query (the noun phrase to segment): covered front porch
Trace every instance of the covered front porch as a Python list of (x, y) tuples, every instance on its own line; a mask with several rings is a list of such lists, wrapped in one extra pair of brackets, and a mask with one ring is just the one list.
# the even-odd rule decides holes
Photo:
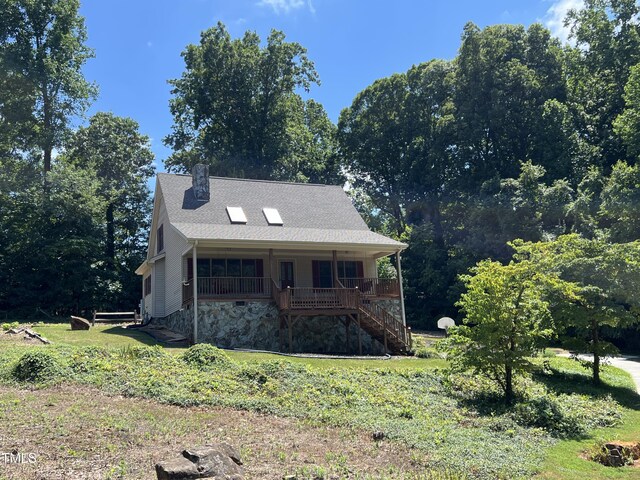
[(193, 250), (184, 255), (183, 268), (182, 302), (186, 304), (192, 302), (196, 288), (197, 298), (211, 300), (280, 299), (283, 291), (287, 292), (279, 303), (293, 309), (338, 308), (347, 306), (346, 291), (352, 290), (370, 298), (401, 298), (400, 283), (397, 278), (377, 278), (377, 259), (381, 257), (375, 253), (342, 251), (309, 251), (279, 250), (219, 249), (199, 247), (193, 257)]
[[(406, 327), (402, 294), (402, 282), (399, 252), (290, 249), (257, 249), (221, 248), (213, 246), (201, 246), (196, 243), (183, 256), (183, 272), (182, 301), (187, 308), (194, 307), (194, 319), (198, 314), (198, 303), (234, 305), (239, 309), (256, 309), (256, 302), (264, 304), (268, 303), (276, 306), (281, 351), (287, 339), (288, 350), (292, 351), (294, 325), (303, 317), (314, 323), (320, 318), (333, 318), (343, 322), (347, 333), (345, 343), (349, 343), (350, 325), (358, 325), (358, 351), (362, 351), (360, 332), (364, 331), (384, 346), (384, 350), (405, 353), (411, 349), (410, 329)], [(395, 256), (398, 274), (397, 278), (377, 278), (377, 260), (391, 254)], [(194, 320), (193, 332), (196, 339), (198, 326)]]

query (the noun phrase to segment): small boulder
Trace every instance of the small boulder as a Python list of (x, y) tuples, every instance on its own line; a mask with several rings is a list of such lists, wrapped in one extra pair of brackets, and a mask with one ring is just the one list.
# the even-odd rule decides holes
[(81, 317), (73, 316), (71, 316), (70, 319), (71, 329), (74, 330), (89, 330), (91, 325), (91, 324), (88, 320)]
[(225, 443), (187, 449), (182, 452), (181, 456), (156, 464), (155, 468), (158, 480), (181, 480), (205, 478), (212, 478), (218, 480), (243, 480), (244, 474), (239, 452), (232, 446)]
[(374, 431), (372, 434), (372, 439), (375, 441), (380, 441), (384, 439), (385, 437), (385, 435), (383, 431)]

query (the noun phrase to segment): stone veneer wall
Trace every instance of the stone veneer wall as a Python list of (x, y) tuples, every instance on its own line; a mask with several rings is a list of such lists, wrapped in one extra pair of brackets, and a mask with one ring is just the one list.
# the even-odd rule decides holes
[[(236, 305), (236, 301), (199, 301), (198, 318), (198, 340), (224, 348), (242, 348), (275, 351), (279, 350), (278, 309), (274, 303), (269, 301), (247, 301), (242, 305)], [(346, 327), (338, 318), (323, 316), (315, 317), (300, 317), (293, 326), (293, 352), (318, 353), (346, 353)], [(191, 308), (186, 308), (161, 319), (154, 319), (153, 322), (192, 338), (192, 328), (193, 316)], [(363, 354), (383, 355), (383, 346), (362, 330), (361, 337)], [(350, 354), (358, 354), (358, 328), (355, 322), (350, 323)], [(285, 323), (283, 330), (284, 351), (288, 351), (288, 328)]]
[(371, 300), (389, 312), (398, 319), (402, 322), (402, 317), (401, 304), (400, 299), (380, 299), (376, 300)]

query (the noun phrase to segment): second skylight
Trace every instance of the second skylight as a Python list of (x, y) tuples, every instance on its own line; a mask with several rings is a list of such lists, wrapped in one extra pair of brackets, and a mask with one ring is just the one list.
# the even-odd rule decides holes
[(247, 219), (242, 207), (226, 207), (227, 212), (231, 223), (238, 224), (247, 224)]
[(273, 208), (263, 208), (263, 212), (266, 219), (269, 225), (283, 225), (283, 221), (277, 209)]

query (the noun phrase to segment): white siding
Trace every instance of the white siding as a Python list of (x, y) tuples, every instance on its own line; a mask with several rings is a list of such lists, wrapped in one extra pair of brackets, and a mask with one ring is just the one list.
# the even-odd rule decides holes
[(170, 226), (167, 219), (164, 229), (165, 233), (166, 269), (166, 299), (165, 316), (178, 311), (182, 306), (182, 283), (186, 274), (186, 269), (183, 274), (183, 261), (182, 254), (189, 246), (188, 242)]
[(153, 283), (152, 287), (153, 293), (153, 317), (164, 317), (165, 315), (165, 258), (156, 261), (153, 266)]

